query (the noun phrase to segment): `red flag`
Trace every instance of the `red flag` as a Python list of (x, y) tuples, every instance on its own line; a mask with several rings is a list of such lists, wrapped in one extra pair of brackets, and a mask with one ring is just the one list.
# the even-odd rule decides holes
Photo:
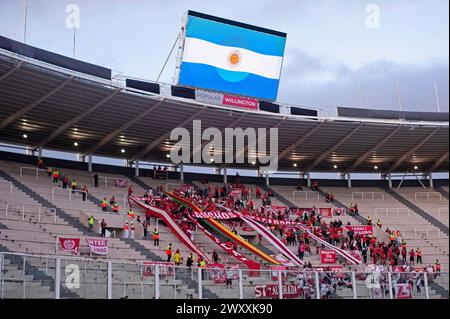
[(76, 255), (78, 254), (79, 245), (80, 243), (80, 239), (78, 238), (69, 238), (59, 237), (59, 241), (61, 246), (64, 251), (72, 253)]

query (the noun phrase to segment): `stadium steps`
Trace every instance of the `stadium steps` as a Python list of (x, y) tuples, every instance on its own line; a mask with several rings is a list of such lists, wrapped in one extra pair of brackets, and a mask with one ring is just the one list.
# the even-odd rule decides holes
[(126, 177), (131, 178), (129, 179), (140, 187), (146, 190), (150, 189), (154, 189), (149, 185), (147, 184), (142, 180), (140, 178), (133, 175), (129, 175)]
[[(129, 245), (133, 249), (137, 251), (142, 255), (148, 258), (148, 260), (155, 261), (164, 262), (165, 260), (155, 254), (134, 240), (127, 238), (120, 238), (121, 241)], [(192, 280), (190, 272), (177, 271), (177, 279), (181, 280), (188, 288), (193, 290), (198, 294), (198, 285), (196, 281)], [(219, 296), (218, 296), (207, 289), (203, 287), (203, 297), (209, 299), (219, 299)]]
[(441, 298), (448, 299), (449, 297), (449, 290), (443, 287), (439, 284), (433, 281), (434, 282), (429, 282), (429, 290), (432, 290), (437, 294), (441, 296), (443, 297)]
[(38, 202), (44, 207), (52, 208), (56, 210), (56, 215), (65, 221), (74, 228), (79, 231), (88, 236), (99, 236), (99, 234), (94, 234), (88, 231), (87, 229), (81, 222), (50, 202), (46, 199), (37, 193), (32, 190), (28, 187), (0, 169), (0, 176), (6, 180), (13, 183), (13, 185), (19, 189), (33, 199)]
[[(359, 223), (363, 225), (365, 225), (367, 224), (367, 220), (363, 217), (358, 215), (350, 214), (349, 215)], [(349, 207), (348, 207), (341, 202), (336, 199), (333, 200), (333, 205), (339, 208), (343, 208), (348, 212), (350, 211)], [(326, 199), (326, 193), (322, 190), (319, 187), (317, 190), (320, 195), (325, 199)]]
[[(43, 287), (48, 287), (50, 291), (54, 292), (55, 286), (55, 279), (40, 270), (29, 262), (24, 260), (24, 256), (18, 255), (14, 255), (4, 254), (3, 257), (20, 270), (25, 266), (25, 275), (31, 275), (34, 281), (39, 281)], [(81, 296), (61, 285), (60, 288), (60, 298), (77, 299), (81, 299)], [(10, 252), (6, 247), (0, 244), (0, 252)]]
[(398, 193), (391, 189), (387, 187), (381, 187), (381, 189), (390, 195), (398, 201), (429, 222), (434, 226), (444, 233), (448, 236), (449, 235), (449, 231), (448, 227), (432, 216), (430, 215), (422, 209), (417, 206)]
[[(88, 192), (87, 195), (87, 200), (88, 200), (95, 205), (97, 205), (100, 209), (101, 211), (101, 200), (96, 197)], [(107, 212), (113, 212), (113, 210), (110, 205), (107, 205), (106, 210), (107, 208)], [(81, 191), (81, 188), (77, 188), (80, 189)]]
[(266, 192), (271, 191), (274, 197), (279, 201), (285, 204), (286, 206), (291, 207), (297, 207), (297, 206), (286, 198), (284, 197), (274, 190), (270, 188), (265, 185), (260, 185), (261, 189), (265, 191)]
[(435, 189), (434, 190), (442, 195), (444, 198), (449, 199), (449, 193), (445, 191), (442, 187), (438, 186), (440, 187), (435, 187)]

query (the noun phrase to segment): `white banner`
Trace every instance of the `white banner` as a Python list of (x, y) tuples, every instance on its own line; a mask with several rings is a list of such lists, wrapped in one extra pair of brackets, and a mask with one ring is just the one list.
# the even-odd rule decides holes
[(221, 93), (213, 92), (197, 89), (195, 91), (195, 99), (201, 102), (202, 102), (210, 104), (222, 105), (224, 95)]
[(108, 240), (104, 239), (93, 239), (87, 238), (86, 241), (88, 244), (92, 253), (99, 255), (107, 255), (108, 251)]

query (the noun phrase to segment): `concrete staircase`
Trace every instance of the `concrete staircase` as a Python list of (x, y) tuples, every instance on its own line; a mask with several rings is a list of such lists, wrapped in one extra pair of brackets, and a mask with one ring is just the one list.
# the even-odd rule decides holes
[(447, 226), (446, 226), (434, 217), (429, 214), (410, 201), (393, 190), (387, 187), (382, 187), (381, 189), (403, 204), (405, 206), (429, 222), (434, 226), (444, 233), (448, 236), (449, 234), (449, 230)]
[[(20, 255), (4, 254), (4, 258), (12, 265), (18, 270), (23, 271), (25, 276), (31, 276), (33, 282), (38, 282), (43, 289), (48, 288), (49, 291), (54, 293), (55, 285), (55, 281), (54, 277), (49, 275), (42, 271), (36, 266), (29, 261), (23, 259), (26, 257)], [(60, 294), (61, 298), (76, 299), (80, 299), (81, 296), (61, 285), (60, 290)], [(11, 252), (4, 246), (0, 245), (0, 252)], [(2, 270), (2, 279), (4, 275), (8, 276), (6, 270)], [(43, 296), (40, 298), (44, 298)]]
[[(351, 215), (349, 214), (354, 220), (360, 224), (364, 224), (363, 225), (367, 224), (367, 220), (363, 217), (358, 215)], [(349, 207), (348, 207), (344, 204), (336, 199), (334, 199), (333, 204), (335, 206), (339, 208), (343, 208), (348, 212), (350, 211)], [(319, 187), (317, 190), (320, 195), (324, 198), (326, 198), (326, 193), (322, 190)]]
[(440, 187), (435, 187), (434, 190), (442, 195), (444, 198), (449, 199), (449, 193), (443, 189), (443, 188), (439, 186)]
[(55, 205), (54, 205), (46, 199), (19, 181), (0, 169), (0, 176), (6, 180), (13, 183), (13, 185), (33, 199), (42, 205), (42, 206), (55, 209), (57, 216), (66, 222), (71, 226), (85, 235), (94, 236), (100, 236), (95, 234), (88, 232), (87, 228), (77, 219), (67, 213)]

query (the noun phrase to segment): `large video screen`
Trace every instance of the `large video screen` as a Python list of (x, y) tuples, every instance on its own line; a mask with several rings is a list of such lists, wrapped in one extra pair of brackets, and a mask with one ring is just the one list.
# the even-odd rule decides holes
[(286, 34), (281, 32), (266, 29), (216, 17), (192, 11), (188, 13), (183, 53), (180, 67), (181, 67), (178, 84), (188, 86), (269, 100), (276, 100), (286, 41)]

